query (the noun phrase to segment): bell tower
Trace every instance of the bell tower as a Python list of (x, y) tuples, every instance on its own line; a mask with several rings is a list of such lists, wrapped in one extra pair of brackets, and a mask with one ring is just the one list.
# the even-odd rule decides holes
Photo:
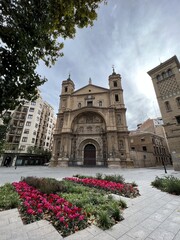
[(62, 83), (62, 87), (61, 91), (60, 100), (59, 112), (63, 112), (64, 110), (68, 108), (69, 103), (68, 99), (69, 100), (71, 95), (74, 91), (75, 87), (74, 82), (71, 80), (70, 75), (70, 73), (68, 79), (63, 81)]
[(109, 76), (109, 80), (110, 96), (110, 104), (111, 106), (115, 106), (116, 108), (120, 108), (124, 107), (123, 92), (122, 86), (121, 83), (121, 78), (120, 74), (116, 74), (115, 69), (114, 71), (114, 66), (113, 68), (113, 73)]

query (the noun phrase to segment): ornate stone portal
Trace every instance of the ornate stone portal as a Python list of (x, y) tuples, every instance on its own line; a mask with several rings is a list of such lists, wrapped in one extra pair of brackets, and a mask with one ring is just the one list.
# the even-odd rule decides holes
[(109, 76), (109, 89), (108, 89), (93, 85), (91, 81), (84, 87), (74, 92), (74, 82), (69, 78), (62, 82), (62, 90), (60, 98), (60, 103), (59, 112), (57, 116), (57, 123), (54, 137), (53, 156), (51, 160), (51, 166), (97, 166), (120, 167), (128, 167), (133, 166), (133, 162), (129, 159), (129, 147), (128, 134), (129, 134), (126, 123), (126, 118), (125, 114), (126, 110), (123, 99), (123, 91), (121, 85), (121, 77), (113, 71), (113, 74)]

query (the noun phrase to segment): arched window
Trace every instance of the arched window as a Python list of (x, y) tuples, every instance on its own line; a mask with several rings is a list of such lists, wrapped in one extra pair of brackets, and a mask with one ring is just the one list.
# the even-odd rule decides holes
[(119, 101), (119, 97), (118, 94), (115, 94), (115, 101), (118, 102)]
[(166, 73), (164, 71), (162, 74), (163, 79), (166, 78)]
[(161, 76), (159, 75), (157, 75), (156, 78), (159, 82), (161, 80)]
[(166, 101), (165, 104), (166, 111), (171, 111), (171, 107), (169, 101)]
[(168, 69), (167, 73), (169, 77), (170, 76), (173, 74), (171, 69)]
[(176, 100), (177, 105), (180, 109), (180, 97), (177, 97)]
[(117, 87), (117, 81), (112, 82), (114, 83), (114, 87)]
[(102, 104), (102, 101), (99, 101), (99, 105), (101, 108)]
[(81, 103), (78, 103), (78, 108), (81, 108)]

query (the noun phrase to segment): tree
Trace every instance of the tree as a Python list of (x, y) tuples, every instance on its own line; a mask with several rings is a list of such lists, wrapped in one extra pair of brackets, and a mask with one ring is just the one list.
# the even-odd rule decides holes
[(47, 159), (49, 161), (51, 157), (51, 151), (46, 149), (45, 151), (43, 148), (40, 149), (35, 146), (29, 146), (27, 149), (27, 153), (31, 154), (35, 154), (45, 156)]
[(6, 139), (6, 135), (8, 131), (9, 123), (11, 119), (10, 113), (6, 112), (4, 112), (2, 118), (0, 118), (0, 157), (3, 152), (4, 152), (5, 148)]
[(97, 9), (100, 3), (106, 0), (34, 0), (30, 1), (24, 0), (1, 0), (0, 23), (0, 35), (1, 39), (0, 52), (1, 57), (0, 68), (1, 77), (0, 100), (0, 113), (6, 109), (13, 109), (23, 100), (21, 99), (32, 100), (37, 94), (37, 87), (43, 84), (47, 80), (41, 77), (36, 71), (39, 60), (43, 60), (48, 67), (54, 64), (58, 57), (64, 56), (63, 55), (62, 51), (63, 45), (62, 41), (67, 38), (74, 38), (77, 27), (82, 28), (93, 25), (93, 21), (97, 18)]

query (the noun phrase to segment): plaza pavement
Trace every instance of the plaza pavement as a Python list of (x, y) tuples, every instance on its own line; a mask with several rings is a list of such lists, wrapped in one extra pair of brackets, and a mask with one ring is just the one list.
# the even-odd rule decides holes
[[(92, 168), (81, 168), (77, 167), (73, 168), (54, 168), (34, 166), (35, 167), (19, 167), (16, 169), (12, 168), (0, 167), (0, 186), (7, 182), (19, 181), (22, 176), (53, 177), (59, 179), (79, 173), (86, 175), (95, 175), (96, 173), (113, 174), (122, 174), (128, 183), (134, 181), (138, 184), (141, 196), (133, 199), (126, 199), (128, 206), (128, 208), (124, 210), (123, 215), (125, 219), (108, 230), (104, 231), (95, 226), (92, 226), (65, 238), (63, 240), (134, 240), (132, 239), (141, 240), (180, 240), (180, 197), (166, 193), (151, 187), (150, 184), (153, 179), (157, 176), (161, 177), (165, 175), (171, 175), (180, 178), (180, 172), (176, 172), (171, 168), (167, 169), (167, 174), (165, 174), (163, 168), (124, 169)], [(44, 220), (32, 223), (24, 226), (17, 210), (16, 209), (0, 212), (0, 240), (58, 240), (63, 239), (50, 223)]]

